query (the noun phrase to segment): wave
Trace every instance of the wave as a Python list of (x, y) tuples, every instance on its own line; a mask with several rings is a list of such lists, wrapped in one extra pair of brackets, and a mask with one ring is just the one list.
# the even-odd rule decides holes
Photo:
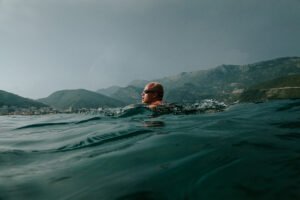
[(16, 128), (17, 130), (22, 129), (34, 128), (38, 128), (48, 126), (57, 126), (64, 125), (75, 124), (79, 124), (88, 123), (86, 122), (101, 120), (101, 117), (94, 117), (90, 118), (84, 120), (71, 122), (60, 122), (48, 123), (44, 123), (32, 124), (24, 126), (17, 128)]
[(78, 122), (75, 122), (75, 124), (79, 124), (86, 123), (92, 121), (96, 121), (101, 120), (101, 117), (92, 117), (94, 118), (85, 119), (87, 120), (82, 120)]
[[(156, 117), (161, 115), (170, 114), (178, 115), (195, 114), (211, 112), (217, 112), (224, 111), (228, 106), (222, 102), (220, 102), (213, 100), (204, 100), (198, 103), (188, 104), (176, 104), (174, 103), (170, 104), (166, 104), (159, 106), (152, 110), (146, 106), (142, 104), (134, 104), (121, 108), (109, 108), (101, 110), (102, 111), (97, 114), (101, 114), (106, 117), (119, 118), (126, 118), (136, 116), (142, 116), (143, 118), (148, 117)], [(67, 122), (42, 123), (26, 125), (15, 129), (20, 129), (37, 128), (49, 126), (57, 126), (73, 124), (79, 124), (88, 123), (88, 122), (101, 120), (101, 117), (97, 116), (79, 121)]]
[(34, 124), (23, 126), (15, 129), (18, 129), (16, 130), (20, 129), (35, 128), (48, 126), (52, 126), (63, 125), (71, 124), (73, 122), (59, 122), (55, 123), (44, 123)]
[(228, 107), (225, 103), (210, 99), (205, 99), (207, 100), (202, 100), (201, 102), (195, 103), (167, 103), (158, 106), (153, 109), (149, 109), (146, 105), (142, 104), (134, 104), (126, 106), (126, 107), (114, 109), (110, 108), (104, 109), (100, 111), (100, 113), (110, 117), (123, 118), (130, 117), (138, 115), (145, 115), (147, 114), (153, 117), (168, 114), (180, 115), (193, 114), (205, 113), (212, 112), (218, 112), (223, 111)]
[(124, 134), (120, 133), (116, 134), (110, 134), (98, 136), (90, 137), (85, 140), (79, 142), (75, 144), (72, 144), (66, 145), (57, 149), (58, 152), (61, 152), (75, 150), (80, 149), (97, 146), (112, 142), (130, 138), (135, 137), (139, 135), (151, 133), (154, 132), (151, 130), (138, 130)]

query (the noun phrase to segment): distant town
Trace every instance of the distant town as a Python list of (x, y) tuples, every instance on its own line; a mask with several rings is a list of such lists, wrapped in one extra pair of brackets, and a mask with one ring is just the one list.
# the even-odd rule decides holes
[(39, 108), (37, 107), (21, 108), (14, 106), (10, 106), (10, 107), (5, 105), (5, 106), (0, 107), (0, 115), (38, 115), (57, 114), (69, 114), (73, 113), (92, 114), (96, 114), (103, 113), (105, 109), (105, 108), (100, 107), (98, 108), (85, 108), (75, 109), (71, 107), (65, 110), (58, 110), (51, 107), (45, 107)]

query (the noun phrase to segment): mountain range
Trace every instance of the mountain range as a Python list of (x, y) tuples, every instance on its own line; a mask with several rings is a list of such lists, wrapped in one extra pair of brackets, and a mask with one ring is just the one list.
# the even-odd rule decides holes
[(46, 98), (38, 99), (38, 101), (51, 106), (57, 109), (61, 110), (65, 110), (70, 108), (75, 109), (85, 108), (90, 109), (90, 108), (109, 107), (118, 107), (126, 105), (122, 102), (104, 95), (94, 92), (83, 89), (78, 89), (76, 90), (64, 90), (58, 91), (53, 93), (47, 97)]
[[(212, 69), (195, 71), (193, 72), (183, 72), (177, 75), (149, 81), (156, 81), (162, 83), (165, 89), (165, 100), (168, 102), (194, 102), (209, 98), (231, 103), (239, 100), (240, 95), (249, 88), (257, 84), (281, 77), (296, 74), (300, 74), (300, 57), (286, 57), (267, 61), (259, 62), (253, 64), (243, 65), (222, 65)], [(141, 81), (141, 84), (130, 85), (126, 87), (114, 88), (115, 92), (111, 91), (109, 97), (120, 99), (128, 104), (140, 101), (140, 94), (146, 81)]]
[(31, 99), (25, 98), (12, 93), (7, 92), (2, 90), (0, 90), (0, 107), (6, 106), (9, 107), (29, 108), (32, 107), (40, 108), (44, 107), (48, 107), (48, 105), (46, 105), (40, 102), (35, 101)]
[(57, 91), (45, 98), (34, 100), (26, 98), (1, 90), (0, 91), (0, 108), (4, 106), (24, 108), (33, 107), (39, 108), (49, 106), (61, 110), (72, 108), (76, 109), (85, 108), (112, 107), (122, 106), (133, 103), (139, 103), (141, 98), (141, 93), (146, 83), (152, 81), (156, 81), (163, 84), (165, 91), (165, 100), (168, 102), (184, 103), (189, 102), (197, 102), (206, 99), (214, 99), (230, 103), (239, 101), (244, 102), (251, 102), (273, 99), (300, 98), (299, 92), (300, 84), (300, 57), (286, 57), (245, 65), (222, 65), (212, 69), (189, 72), (183, 72), (177, 75), (154, 80), (135, 80), (125, 87), (114, 86), (95, 91), (91, 91), (83, 89), (73, 90), (65, 90)]

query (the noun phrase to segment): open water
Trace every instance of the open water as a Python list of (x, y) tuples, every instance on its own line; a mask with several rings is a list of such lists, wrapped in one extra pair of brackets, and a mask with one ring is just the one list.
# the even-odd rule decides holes
[(300, 198), (300, 100), (288, 100), (254, 104), (240, 104), (228, 107), (223, 112), (203, 112), (191, 114), (175, 113), (153, 116), (152, 112), (146, 109), (134, 109), (129, 112), (117, 112), (113, 115), (103, 114), (92, 115), (80, 114), (33, 116), (0, 116), (0, 200), (31, 199), (98, 199), (103, 200), (156, 199), (185, 200), (202, 199), (206, 200), (241, 199), (295, 200)]

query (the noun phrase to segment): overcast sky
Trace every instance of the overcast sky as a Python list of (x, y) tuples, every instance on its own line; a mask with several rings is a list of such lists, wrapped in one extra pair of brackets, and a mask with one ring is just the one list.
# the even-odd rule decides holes
[(131, 81), (137, 79), (144, 79), (149, 80), (179, 73), (185, 71), (191, 71), (212, 68), (222, 64), (246, 64), (286, 56), (300, 56), (300, 0), (0, 0), (0, 89), (23, 96), (33, 98), (45, 97), (57, 90), (83, 88), (91, 90), (95, 90), (113, 85), (125, 86)]

